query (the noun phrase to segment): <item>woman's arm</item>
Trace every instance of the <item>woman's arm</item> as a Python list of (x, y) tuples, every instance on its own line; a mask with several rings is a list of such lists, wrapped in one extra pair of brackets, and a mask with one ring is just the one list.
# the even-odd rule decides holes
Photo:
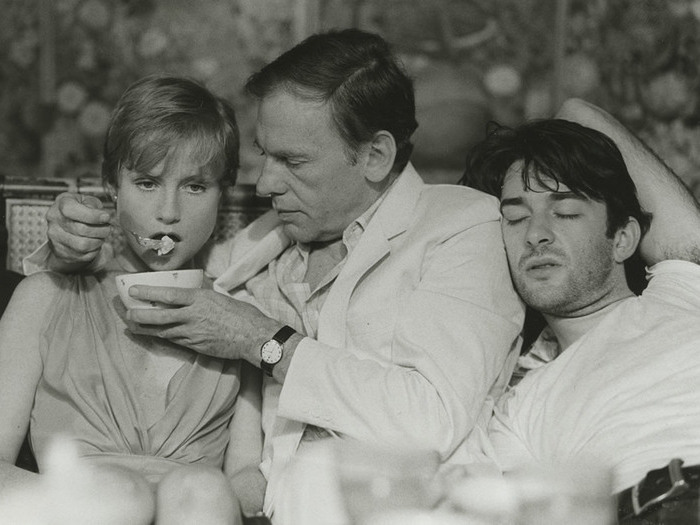
[(230, 425), (230, 441), (226, 452), (224, 471), (229, 478), (235, 494), (239, 500), (244, 514), (249, 515), (255, 514), (262, 509), (263, 500), (266, 482), (259, 468), (261, 460), (263, 440), (262, 425), (262, 380), (261, 371), (244, 361), (241, 364), (241, 385), (233, 418)]
[(58, 290), (52, 274), (42, 273), (24, 279), (18, 286), (0, 322), (0, 491), (33, 478), (37, 475), (14, 466), (21, 446), (27, 432), (36, 389), (42, 373), (42, 366), (39, 350), (39, 340), (46, 325), (47, 316), (54, 297)]

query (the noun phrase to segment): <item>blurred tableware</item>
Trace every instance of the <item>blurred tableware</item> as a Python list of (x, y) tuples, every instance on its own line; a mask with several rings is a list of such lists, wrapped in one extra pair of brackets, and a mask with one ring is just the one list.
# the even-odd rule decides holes
[(552, 525), (556, 524), (579, 525), (611, 525), (616, 523), (614, 499), (611, 495), (612, 481), (611, 471), (593, 461), (562, 464), (548, 468), (528, 468), (514, 473), (511, 478), (518, 496), (518, 504), (516, 525)]
[(430, 509), (435, 506), (440, 496), (437, 480), (435, 476), (439, 465), (439, 456), (435, 451), (419, 450), (375, 448), (352, 441), (344, 441), (336, 446), (336, 459), (340, 489), (352, 524), (359, 525), (369, 525), (377, 514), (395, 510), (409, 511)]
[(365, 525), (488, 525), (483, 522), (466, 519), (463, 515), (445, 510), (427, 510), (405, 509), (396, 509), (374, 514), (362, 523)]
[(499, 474), (490, 474), (486, 475), (469, 475), (458, 481), (452, 483), (450, 487), (446, 489), (446, 506), (454, 512), (462, 516), (466, 523), (477, 523), (483, 525), (511, 525), (515, 522), (519, 504), (517, 490), (514, 483)]

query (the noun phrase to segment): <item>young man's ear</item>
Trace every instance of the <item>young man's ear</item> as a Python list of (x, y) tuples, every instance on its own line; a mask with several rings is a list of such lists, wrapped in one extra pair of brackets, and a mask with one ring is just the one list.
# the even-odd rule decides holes
[(638, 246), (641, 239), (641, 229), (637, 220), (633, 217), (629, 217), (626, 224), (618, 229), (614, 237), (614, 260), (619, 263), (622, 263), (633, 255)]
[(397, 151), (395, 139), (391, 133), (382, 130), (376, 133), (370, 143), (367, 162), (367, 168), (365, 176), (370, 182), (378, 183), (384, 181), (392, 170)]

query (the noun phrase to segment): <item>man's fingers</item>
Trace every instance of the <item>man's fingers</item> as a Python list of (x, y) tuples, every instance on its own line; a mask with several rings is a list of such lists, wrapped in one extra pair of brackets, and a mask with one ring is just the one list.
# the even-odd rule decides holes
[(102, 204), (95, 196), (76, 196), (63, 194), (57, 198), (56, 204), (62, 217), (76, 222), (94, 226), (105, 226), (109, 225), (110, 215), (106, 210), (101, 209)]
[(57, 227), (49, 226), (49, 232), (48, 237), (51, 244), (56, 255), (60, 257), (66, 256), (81, 256), (87, 254), (91, 254), (96, 255), (99, 251), (103, 243), (102, 239), (97, 239), (74, 235)]
[(72, 234), (76, 236), (102, 240), (107, 238), (111, 231), (111, 227), (109, 224), (102, 226), (93, 226), (78, 222), (72, 222), (66, 225), (66, 229)]
[(154, 301), (175, 306), (186, 306), (190, 305), (194, 302), (196, 290), (183, 288), (150, 286), (144, 285), (134, 285), (129, 288), (129, 295), (137, 299), (148, 301)]
[(98, 197), (91, 195), (82, 194), (78, 194), (78, 202), (79, 202), (91, 208), (99, 209), (103, 209), (103, 203)]
[[(176, 342), (179, 335), (177, 328), (170, 324), (162, 325), (154, 325), (137, 323), (137, 321), (127, 320), (127, 326), (129, 327), (129, 331), (133, 334), (140, 335), (149, 335), (153, 337), (158, 337), (162, 339), (167, 339)], [(138, 311), (136, 310), (130, 310), (131, 313)], [(141, 312), (146, 310), (137, 310)]]
[(155, 308), (151, 309), (147, 308), (133, 308), (127, 311), (127, 319), (132, 322), (141, 325), (145, 330), (149, 325), (152, 327), (156, 327), (159, 331), (163, 325), (172, 325), (175, 321), (173, 312), (176, 310), (170, 309)]
[(111, 226), (92, 226), (73, 221), (65, 221), (61, 223), (49, 220), (47, 216), (48, 226), (48, 234), (50, 238), (60, 242), (72, 241), (72, 239), (77, 238), (96, 239), (100, 245), (107, 238), (111, 231)]

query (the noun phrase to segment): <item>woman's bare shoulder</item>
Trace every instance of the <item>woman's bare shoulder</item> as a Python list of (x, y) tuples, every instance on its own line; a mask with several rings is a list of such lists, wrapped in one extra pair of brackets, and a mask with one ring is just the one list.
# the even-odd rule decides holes
[(20, 281), (15, 290), (7, 309), (8, 315), (15, 310), (24, 313), (31, 311), (32, 315), (42, 314), (48, 310), (59, 292), (65, 288), (65, 283), (72, 277), (52, 272), (39, 272), (26, 277)]

